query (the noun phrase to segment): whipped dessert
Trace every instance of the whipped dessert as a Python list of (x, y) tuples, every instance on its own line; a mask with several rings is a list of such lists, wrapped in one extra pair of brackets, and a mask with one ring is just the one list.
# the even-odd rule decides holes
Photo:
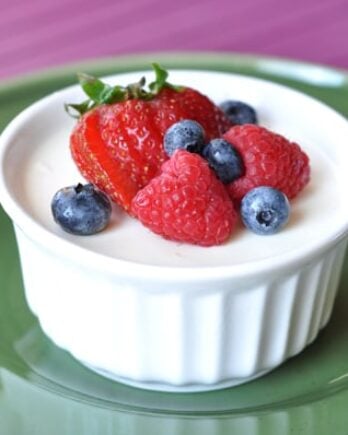
[[(310, 98), (280, 86), (263, 81), (239, 76), (216, 73), (178, 71), (171, 74), (173, 82), (185, 85), (199, 84), (199, 90), (207, 95), (217, 104), (229, 98), (239, 99), (248, 102), (257, 110), (260, 124), (300, 144), (302, 149), (310, 156), (311, 166), (311, 182), (291, 203), (292, 210), (289, 223), (286, 228), (271, 238), (266, 239), (247, 231), (240, 225), (223, 245), (206, 248), (169, 241), (157, 236), (141, 225), (139, 221), (129, 216), (118, 205), (113, 205), (112, 221), (104, 232), (88, 237), (77, 237), (63, 232), (53, 221), (49, 204), (54, 193), (63, 186), (84, 182), (71, 158), (69, 147), (69, 139), (74, 123), (62, 110), (62, 103), (75, 97), (76, 90), (68, 91), (58, 94), (52, 106), (59, 114), (52, 124), (46, 124), (41, 131), (34, 131), (32, 139), (35, 143), (30, 152), (22, 162), (20, 173), (24, 207), (44, 227), (71, 242), (87, 249), (106, 256), (142, 264), (178, 267), (213, 267), (243, 264), (277, 256), (296, 249), (304, 240), (308, 243), (314, 242), (318, 233), (322, 234), (335, 224), (335, 217), (347, 212), (347, 206), (342, 200), (344, 183), (340, 178), (342, 173), (335, 167), (341, 163), (335, 160), (335, 156), (330, 154), (330, 137), (325, 137), (316, 125), (324, 120), (313, 118), (313, 102)], [(140, 76), (136, 74), (117, 76), (117, 81), (127, 83)], [(308, 112), (311, 116), (307, 120)]]

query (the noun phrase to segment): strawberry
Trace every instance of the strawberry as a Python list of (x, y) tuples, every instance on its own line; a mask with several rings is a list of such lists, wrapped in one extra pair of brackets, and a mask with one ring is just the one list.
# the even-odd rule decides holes
[(168, 239), (183, 242), (206, 246), (218, 245), (224, 242), (230, 235), (237, 221), (237, 214), (235, 210), (224, 185), (217, 178), (206, 162), (201, 156), (180, 149), (175, 151), (171, 158), (163, 164), (161, 173), (150, 181), (148, 185), (138, 191), (132, 202), (132, 212), (144, 225), (154, 232)]
[(65, 106), (69, 112), (73, 109), (81, 115), (71, 135), (70, 146), (72, 157), (81, 173), (88, 181), (110, 196), (111, 199), (128, 211), (133, 197), (143, 187), (158, 173), (163, 162), (168, 159), (163, 147), (163, 139), (165, 131), (175, 122), (185, 119), (191, 119), (200, 123), (206, 132), (207, 140), (219, 136), (229, 128), (231, 124), (220, 109), (205, 96), (191, 88), (174, 86), (167, 83), (167, 72), (154, 63), (156, 80), (149, 85), (149, 90), (144, 90), (145, 80), (141, 79), (138, 83), (126, 87), (106, 85), (98, 79), (84, 74), (78, 76), (83, 89), (90, 99), (80, 104), (72, 104)]
[(290, 141), (284, 137), (269, 130), (263, 127), (251, 124), (244, 124), (246, 125), (234, 126), (222, 136), (237, 150), (243, 161), (245, 170), (244, 174), (239, 178), (229, 184), (228, 189), (231, 197), (238, 202), (242, 199), (245, 194), (255, 187), (264, 186), (272, 187), (281, 191), (290, 199), (295, 197), (306, 185), (309, 181), (310, 177), (310, 171), (309, 158), (298, 144)]

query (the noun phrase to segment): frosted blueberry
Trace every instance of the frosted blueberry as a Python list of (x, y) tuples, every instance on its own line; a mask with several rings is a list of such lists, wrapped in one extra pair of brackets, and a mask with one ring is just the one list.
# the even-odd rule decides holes
[(205, 133), (203, 128), (198, 122), (191, 120), (182, 120), (172, 125), (166, 132), (164, 136), (164, 149), (168, 156), (171, 156), (175, 150), (179, 149), (183, 149), (190, 152), (199, 153), (203, 147), (205, 142)]
[(241, 204), (241, 214), (242, 220), (246, 227), (257, 234), (264, 235), (269, 235), (278, 232), (288, 222), (290, 210), (290, 204), (285, 194), (278, 190), (267, 186), (262, 186), (250, 190), (243, 198)]
[(75, 186), (65, 187), (56, 192), (51, 203), (51, 209), (55, 222), (59, 224), (64, 231), (77, 235), (90, 235), (102, 231), (107, 225), (110, 219), (112, 209), (110, 200), (105, 194), (98, 190), (91, 184), (82, 185), (82, 183)]
[(243, 102), (239, 101), (231, 100), (223, 102), (220, 106), (221, 110), (225, 113), (226, 117), (235, 125), (250, 124), (258, 124), (257, 115), (255, 109), (249, 105)]
[(217, 176), (223, 183), (228, 184), (241, 176), (244, 171), (244, 166), (239, 153), (230, 143), (223, 139), (214, 139), (205, 145), (202, 151), (202, 156), (207, 160), (209, 165), (215, 172)]

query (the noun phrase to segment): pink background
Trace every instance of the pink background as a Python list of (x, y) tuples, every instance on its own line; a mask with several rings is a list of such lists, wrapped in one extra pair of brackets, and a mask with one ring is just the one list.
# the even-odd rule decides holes
[(0, 78), (6, 78), (69, 62), (120, 54), (129, 54), (153, 51), (212, 51), (237, 52), (277, 56), (317, 62), (348, 69), (348, 0), (150, 0), (0, 0)]

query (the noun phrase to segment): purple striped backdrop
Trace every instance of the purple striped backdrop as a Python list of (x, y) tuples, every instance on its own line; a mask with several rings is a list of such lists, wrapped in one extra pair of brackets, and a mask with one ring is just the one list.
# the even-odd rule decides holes
[(153, 51), (187, 50), (240, 52), (273, 55), (323, 63), (348, 69), (348, 0), (179, 0), (58, 0), (0, 0), (0, 77), (7, 77), (73, 61), (112, 55)]

